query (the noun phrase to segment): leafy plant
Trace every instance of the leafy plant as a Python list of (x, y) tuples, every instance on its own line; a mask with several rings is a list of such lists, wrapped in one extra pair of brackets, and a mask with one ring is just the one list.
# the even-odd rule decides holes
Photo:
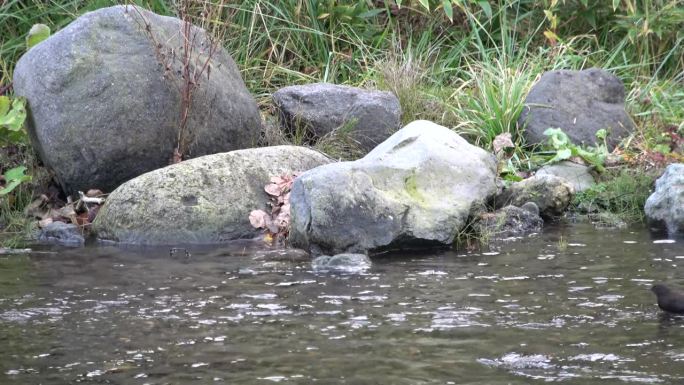
[(26, 166), (18, 166), (8, 170), (4, 173), (3, 178), (5, 183), (5, 187), (0, 190), (0, 197), (8, 194), (11, 192), (23, 182), (32, 180), (31, 176), (24, 174), (26, 170)]
[(26, 43), (27, 49), (31, 48), (49, 37), (51, 32), (49, 27), (47, 25), (38, 23), (32, 26), (32, 27), (27, 35), (26, 39)]
[(26, 133), (24, 129), (24, 123), (26, 118), (25, 99), (21, 97), (10, 99), (8, 96), (0, 95), (0, 144), (4, 145), (13, 144), (22, 144), (26, 142)]
[[(25, 100), (22, 98), (16, 98), (12, 101), (8, 96), (0, 95), (0, 143), (4, 146), (14, 144), (22, 144), (26, 142), (26, 132), (24, 129), (24, 122), (26, 118)], [(5, 185), (0, 191), (0, 196), (4, 196), (10, 193), (23, 182), (31, 180), (31, 176), (25, 175), (26, 170), (26, 166), (17, 166), (6, 170), (2, 178)]]
[[(471, 12), (470, 8), (474, 5), (479, 6), (488, 18), (491, 18), (493, 14), (489, 0), (418, 0), (418, 2), (424, 9), (428, 11), (439, 8), (443, 9), (444, 15), (452, 22), (454, 18), (454, 8), (460, 9), (465, 12)], [(403, 1), (399, 0), (395, 0), (398, 6), (402, 5)]]
[(603, 181), (596, 184), (583, 191), (576, 193), (573, 199), (573, 206), (617, 215), (623, 220), (629, 222), (637, 222), (643, 220), (645, 202), (652, 192), (654, 181), (659, 174), (658, 170), (630, 169), (622, 169), (613, 171), (609, 170), (603, 177)]
[[(24, 124), (27, 114), (25, 106), (27, 101), (22, 97), (18, 97), (13, 99), (0, 93), (0, 143), (3, 147), (9, 145), (25, 144), (27, 141), (27, 134), (24, 128)], [(32, 180), (31, 175), (25, 175), (27, 168), (22, 165), (7, 169), (3, 176), (4, 186), (0, 191), (0, 196), (4, 196), (10, 193), (15, 189), (23, 182)], [(40, 24), (35, 24), (26, 36), (26, 45), (28, 49), (50, 36), (50, 29), (46, 25)], [(6, 87), (2, 87), (5, 91), (11, 87), (11, 83)]]
[(265, 240), (268, 243), (284, 243), (289, 233), (290, 217), (290, 191), (297, 175), (296, 173), (272, 177), (270, 183), (266, 185), (264, 189), (270, 198), (269, 204), (271, 207), (270, 213), (263, 210), (255, 210), (251, 211), (249, 218), (251, 225), (258, 229), (264, 229), (266, 233)]
[(608, 153), (605, 143), (607, 132), (602, 129), (596, 132), (597, 139), (602, 142), (595, 147), (583, 148), (574, 144), (564, 132), (559, 128), (549, 128), (544, 133), (548, 138), (548, 142), (556, 153), (546, 163), (554, 163), (573, 158), (580, 158), (587, 163), (595, 168), (599, 172), (604, 172), (603, 166)]
[(456, 101), (454, 112), (461, 122), (457, 128), (461, 132), (474, 138), (484, 147), (491, 149), (493, 140), (502, 133), (510, 133), (514, 142), (522, 141), (522, 136), (517, 123), (518, 118), (524, 107), (524, 99), (534, 79), (535, 71), (531, 71), (524, 61), (520, 63), (507, 63), (505, 57), (501, 59), (485, 60), (469, 64), (463, 83), (454, 94)]

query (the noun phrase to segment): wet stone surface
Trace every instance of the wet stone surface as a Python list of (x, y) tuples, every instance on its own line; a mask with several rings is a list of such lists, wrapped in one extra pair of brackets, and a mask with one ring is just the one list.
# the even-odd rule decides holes
[(373, 258), (372, 269), (355, 274), (315, 273), (306, 258), (283, 264), (259, 264), (250, 253), (188, 249), (188, 253), (170, 254), (168, 249), (120, 249), (109, 247), (64, 250), (57, 255), (0, 255), (0, 384), (110, 383), (115, 384), (269, 384), (280, 382), (291, 384), (520, 384), (555, 382), (571, 384), (679, 383), (684, 381), (684, 318), (662, 316), (649, 289), (656, 281), (683, 287), (684, 241), (653, 238), (641, 227), (598, 231), (588, 223), (570, 227), (546, 228), (540, 236), (498, 243), (496, 248), (471, 253), (451, 251), (419, 256), (398, 254)]

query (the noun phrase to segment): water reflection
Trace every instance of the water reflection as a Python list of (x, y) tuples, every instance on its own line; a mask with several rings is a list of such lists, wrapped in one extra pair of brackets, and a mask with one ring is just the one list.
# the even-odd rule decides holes
[(401, 254), (376, 259), (372, 270), (359, 274), (324, 274), (313, 272), (308, 262), (298, 259), (267, 263), (246, 245), (218, 250), (189, 249), (170, 256), (168, 249), (133, 250), (107, 247), (66, 251), (58, 256), (35, 255), (18, 264), (6, 258), (0, 261), (0, 346), (0, 383), (24, 383), (209, 384), (309, 383), (386, 384), (526, 384), (533, 380), (587, 384), (604, 383), (676, 383), (683, 380), (684, 343), (681, 338), (684, 317), (664, 316), (657, 308), (650, 287), (654, 281), (680, 283), (684, 244), (656, 242), (643, 229), (598, 231), (579, 225), (572, 228), (547, 229), (542, 236), (492, 245), (492, 249), (474, 253), (447, 251), (429, 255)]

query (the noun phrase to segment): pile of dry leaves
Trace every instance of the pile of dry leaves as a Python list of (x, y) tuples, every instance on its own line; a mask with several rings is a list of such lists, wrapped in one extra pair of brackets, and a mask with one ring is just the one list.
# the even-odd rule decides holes
[(290, 191), (294, 181), (298, 174), (295, 173), (290, 175), (286, 174), (279, 176), (272, 177), (270, 183), (266, 185), (264, 189), (270, 198), (269, 204), (271, 208), (269, 213), (263, 210), (252, 210), (248, 218), (253, 227), (266, 230), (265, 241), (269, 243), (284, 243), (289, 233), (290, 217)]
[(25, 212), (28, 217), (38, 220), (38, 227), (42, 228), (56, 221), (75, 224), (87, 230), (89, 226), (94, 220), (102, 204), (104, 203), (106, 194), (99, 190), (95, 189), (90, 189), (85, 194), (79, 191), (79, 199), (74, 201), (70, 196), (65, 203), (52, 195), (42, 194), (30, 204), (26, 207)]

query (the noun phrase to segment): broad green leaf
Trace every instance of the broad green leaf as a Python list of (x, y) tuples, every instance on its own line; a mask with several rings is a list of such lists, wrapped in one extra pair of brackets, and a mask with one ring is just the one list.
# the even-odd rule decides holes
[(488, 19), (492, 19), (493, 15), (492, 9), (488, 1), (479, 1), (478, 3), (480, 7), (481, 7)]
[(514, 182), (518, 182), (523, 180), (523, 178), (514, 173), (506, 173), (504, 174), (503, 175), (503, 179), (506, 181)]
[(613, 11), (616, 11), (620, 3), (620, 0), (614, 0), (612, 1)]
[(425, 9), (429, 11), (430, 9), (429, 4), (429, 0), (419, 0), (419, 2)]
[(398, 8), (401, 8), (402, 0), (396, 0), (396, 4)]
[(554, 157), (547, 162), (548, 163), (555, 163), (564, 160), (568, 159), (572, 156), (572, 152), (570, 148), (565, 148), (560, 150), (559, 150)]
[(6, 183), (6, 186), (0, 190), (0, 196), (7, 195), (23, 182), (31, 180), (31, 176), (23, 175), (26, 170), (26, 166), (19, 166), (14, 168), (7, 170), (4, 175)]
[(26, 112), (23, 98), (15, 98), (12, 103), (12, 108), (4, 114), (0, 114), (0, 127), (5, 127), (12, 131), (18, 131), (22, 129), (24, 122), (26, 118)]
[(596, 138), (603, 141), (604, 140), (606, 139), (607, 135), (607, 130), (605, 129), (599, 129), (595, 134)]
[(585, 150), (579, 147), (575, 147), (575, 155), (580, 157), (586, 161), (586, 162), (592, 166), (599, 172), (605, 171), (603, 165), (605, 161), (605, 155), (591, 151)]
[(9, 97), (7, 96), (0, 96), (0, 117), (6, 115), (10, 108), (11, 102)]
[(543, 132), (544, 135), (549, 137), (549, 141), (552, 146), (557, 150), (566, 147), (571, 144), (568, 136), (559, 128), (549, 128)]
[(451, 0), (443, 0), (443, 6), (445, 14), (450, 21), (453, 22), (453, 10), (451, 2)]
[(31, 48), (49, 37), (51, 32), (49, 26), (42, 24), (34, 24), (30, 30), (28, 34), (26, 39), (27, 49)]
[(6, 135), (6, 138), (0, 138), (0, 144), (4, 144), (2, 143), (5, 142), (12, 144), (16, 144), (25, 143), (27, 138), (26, 132), (24, 130), (16, 131), (11, 131), (7, 130), (3, 133), (3, 129), (0, 129), (0, 135)]

